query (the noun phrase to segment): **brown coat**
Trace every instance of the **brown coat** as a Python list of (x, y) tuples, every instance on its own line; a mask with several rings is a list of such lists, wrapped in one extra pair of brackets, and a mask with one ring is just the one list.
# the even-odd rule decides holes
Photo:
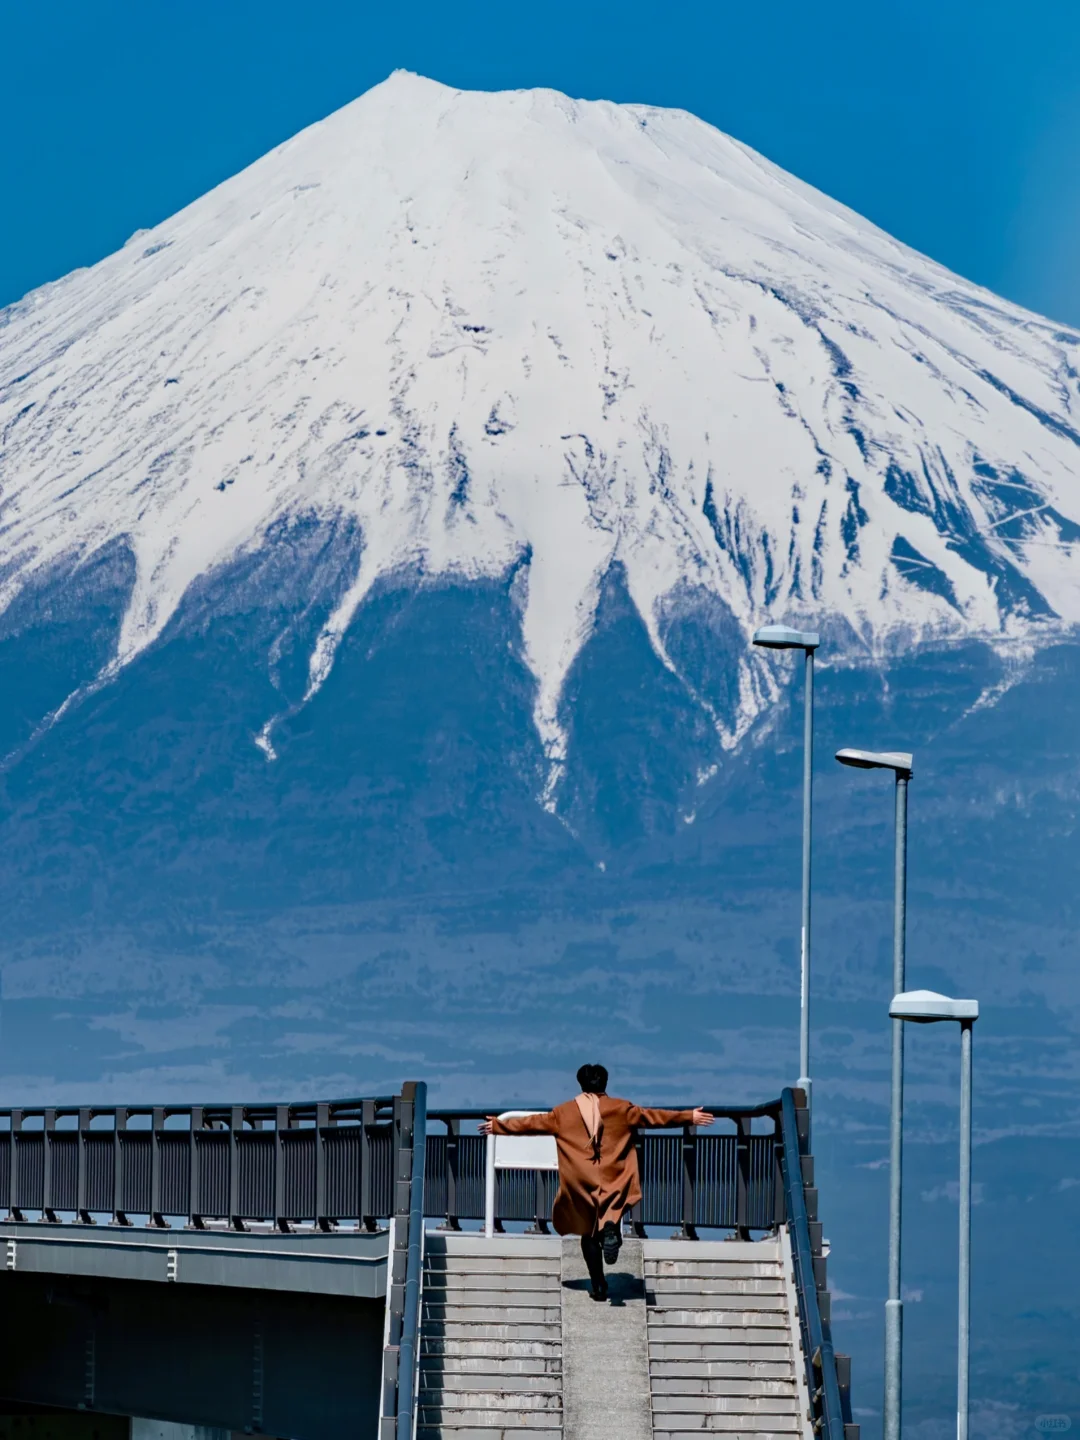
[(626, 1100), (605, 1096), (599, 1097), (601, 1124), (597, 1146), (592, 1142), (576, 1101), (572, 1099), (548, 1112), (493, 1121), (494, 1134), (554, 1134), (558, 1153), (560, 1187), (553, 1208), (553, 1224), (559, 1234), (595, 1235), (608, 1221), (618, 1224), (624, 1210), (640, 1201), (641, 1193), (637, 1157), (634, 1144), (636, 1129), (691, 1124), (694, 1110), (643, 1109)]

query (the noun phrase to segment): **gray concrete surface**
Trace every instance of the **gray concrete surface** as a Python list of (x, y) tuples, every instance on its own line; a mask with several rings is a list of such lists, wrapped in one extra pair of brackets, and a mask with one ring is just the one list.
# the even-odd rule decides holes
[(563, 1417), (564, 1440), (653, 1440), (645, 1293), (641, 1241), (625, 1240), (617, 1265), (607, 1270), (610, 1298), (606, 1304), (591, 1299), (587, 1270), (576, 1237), (562, 1241)]

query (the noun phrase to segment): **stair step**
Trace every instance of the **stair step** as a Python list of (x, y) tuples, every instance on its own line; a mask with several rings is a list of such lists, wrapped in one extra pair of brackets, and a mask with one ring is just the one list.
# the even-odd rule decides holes
[(660, 1329), (670, 1326), (687, 1327), (713, 1327), (762, 1331), (775, 1331), (787, 1335), (787, 1326), (785, 1312), (774, 1310), (761, 1311), (731, 1307), (714, 1307), (710, 1306), (694, 1307), (685, 1305), (673, 1306), (650, 1306), (648, 1312), (648, 1327)]
[(709, 1396), (774, 1397), (796, 1397), (795, 1376), (772, 1378), (758, 1377), (749, 1375), (722, 1377), (672, 1376), (658, 1376), (654, 1374), (652, 1378), (652, 1390), (654, 1397), (661, 1395), (674, 1395), (694, 1397)]
[(760, 1361), (752, 1351), (742, 1357), (720, 1360), (708, 1360), (693, 1358), (657, 1358), (654, 1353), (650, 1358), (650, 1370), (655, 1382), (667, 1378), (686, 1378), (700, 1381), (708, 1379), (736, 1379), (741, 1378), (794, 1380), (794, 1372), (790, 1359)]
[(500, 1363), (526, 1359), (548, 1363), (559, 1360), (561, 1355), (561, 1333), (550, 1340), (514, 1337), (506, 1339), (477, 1337), (456, 1338), (442, 1335), (434, 1335), (424, 1331), (421, 1336), (420, 1352), (422, 1357), (437, 1356), (448, 1359), (452, 1357), (461, 1362), (474, 1359), (480, 1361), (493, 1360)]
[[(416, 1430), (416, 1440), (516, 1440), (522, 1431), (517, 1419), (506, 1425), (502, 1424), (459, 1424), (452, 1420), (446, 1420), (435, 1426), (420, 1423)], [(563, 1432), (562, 1424), (530, 1424), (527, 1432), (537, 1440), (560, 1440)]]
[(667, 1291), (654, 1289), (646, 1285), (646, 1300), (650, 1309), (675, 1309), (680, 1308), (700, 1310), (717, 1309), (770, 1312), (786, 1316), (788, 1312), (786, 1298), (782, 1293), (764, 1294), (747, 1294), (740, 1291), (721, 1293), (710, 1293), (693, 1290)]
[(659, 1295), (680, 1294), (767, 1296), (784, 1297), (785, 1291), (783, 1279), (780, 1275), (764, 1278), (734, 1279), (726, 1275), (705, 1276), (661, 1275), (646, 1278), (646, 1289)]
[(440, 1412), (444, 1415), (449, 1411), (534, 1413), (545, 1412), (562, 1412), (561, 1394), (507, 1391), (490, 1392), (476, 1391), (441, 1397), (421, 1394), (419, 1398), (418, 1412), (438, 1421)]
[(561, 1356), (557, 1351), (549, 1357), (520, 1357), (502, 1354), (498, 1355), (484, 1354), (461, 1356), (434, 1355), (421, 1352), (421, 1373), (449, 1375), (548, 1375), (558, 1377), (562, 1374)]
[(561, 1321), (561, 1309), (558, 1304), (542, 1305), (533, 1303), (517, 1305), (489, 1297), (488, 1303), (444, 1304), (437, 1302), (425, 1302), (423, 1309), (423, 1324), (445, 1322), (499, 1324), (504, 1325), (555, 1324)]
[(420, 1373), (420, 1390), (427, 1393), (427, 1404), (437, 1403), (437, 1394), (448, 1396), (480, 1392), (499, 1393), (538, 1393), (561, 1396), (562, 1377), (560, 1371), (553, 1374), (524, 1374), (503, 1369), (478, 1373), (459, 1373), (424, 1369)]
[(730, 1437), (751, 1436), (756, 1440), (771, 1436), (787, 1438), (802, 1433), (802, 1420), (797, 1416), (760, 1416), (716, 1414), (698, 1416), (674, 1415), (654, 1416), (654, 1436), (670, 1440), (699, 1440), (703, 1434), (722, 1433)]
[(671, 1327), (659, 1327), (649, 1332), (649, 1353), (654, 1360), (670, 1360), (783, 1362), (791, 1365), (793, 1358), (789, 1334), (781, 1331), (761, 1331), (753, 1341), (748, 1340), (746, 1332), (742, 1329), (706, 1331), (699, 1327), (683, 1332)]
[(542, 1427), (550, 1429), (556, 1424), (562, 1428), (561, 1407), (528, 1408), (505, 1404), (500, 1407), (475, 1405), (464, 1407), (454, 1407), (441, 1404), (437, 1406), (419, 1406), (417, 1423), (419, 1428), (435, 1425), (477, 1428), (491, 1426), (509, 1429)]
[(561, 1343), (561, 1324), (557, 1322), (527, 1322), (483, 1321), (478, 1318), (474, 1321), (450, 1320), (424, 1321), (424, 1337), (452, 1340), (494, 1340), (507, 1342), (546, 1341)]
[(532, 1294), (538, 1292), (545, 1292), (557, 1294), (561, 1292), (561, 1280), (559, 1276), (535, 1273), (515, 1274), (436, 1272), (425, 1277), (424, 1295), (440, 1292), (486, 1292)]
[(693, 1258), (688, 1260), (645, 1260), (644, 1273), (647, 1280), (658, 1276), (673, 1277), (695, 1276), (708, 1277), (726, 1276), (733, 1279), (782, 1278), (782, 1265), (778, 1262), (757, 1263), (744, 1261), (729, 1262), (711, 1258)]
[(511, 1257), (496, 1255), (462, 1255), (429, 1252), (425, 1259), (425, 1273), (485, 1273), (522, 1275), (527, 1274), (544, 1274), (558, 1278), (561, 1274), (561, 1260), (559, 1256)]
[(798, 1402), (794, 1392), (785, 1396), (677, 1395), (653, 1393), (653, 1409), (654, 1417), (661, 1414), (720, 1414), (773, 1416), (782, 1415), (796, 1415), (798, 1408)]

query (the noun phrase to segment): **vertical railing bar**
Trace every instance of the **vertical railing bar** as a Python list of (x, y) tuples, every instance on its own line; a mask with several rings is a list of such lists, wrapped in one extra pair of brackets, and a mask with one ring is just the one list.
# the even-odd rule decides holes
[(315, 1145), (315, 1222), (318, 1229), (327, 1230), (331, 1228), (326, 1212), (326, 1141), (325, 1130), (330, 1125), (329, 1107), (328, 1103), (320, 1102), (316, 1105)]
[(113, 1212), (112, 1223), (126, 1227), (129, 1223), (123, 1208), (123, 1194), (122, 1187), (124, 1175), (124, 1161), (121, 1136), (126, 1132), (128, 1115), (128, 1109), (117, 1107), (114, 1112), (113, 1152), (114, 1160), (113, 1189)]
[(692, 1240), (697, 1239), (695, 1222), (696, 1174), (696, 1139), (693, 1127), (687, 1125), (682, 1127), (682, 1223), (678, 1238)]
[(91, 1111), (87, 1108), (80, 1108), (78, 1115), (76, 1173), (76, 1206), (78, 1219), (83, 1223), (88, 1223), (90, 1219), (87, 1202), (87, 1133), (90, 1127)]
[(150, 1209), (149, 1224), (154, 1227), (164, 1227), (164, 1219), (161, 1213), (161, 1159), (160, 1132), (164, 1126), (164, 1107), (154, 1107), (151, 1112), (151, 1158), (150, 1181)]
[(285, 1159), (283, 1134), (289, 1123), (289, 1111), (287, 1106), (277, 1106), (275, 1112), (274, 1155), (274, 1187), (273, 1222), (276, 1229), (286, 1231), (290, 1228), (285, 1213)]
[(750, 1178), (750, 1144), (751, 1122), (749, 1118), (741, 1115), (737, 1117), (736, 1150), (736, 1234), (739, 1240), (749, 1239), (748, 1218)]
[(202, 1106), (193, 1106), (190, 1115), (190, 1154), (189, 1177), (189, 1212), (188, 1221), (191, 1228), (200, 1229), (205, 1228), (199, 1205), (200, 1173), (200, 1156), (197, 1136), (204, 1124), (204, 1112)]
[(229, 1166), (228, 1187), (229, 1224), (231, 1229), (242, 1230), (246, 1228), (240, 1215), (238, 1133), (242, 1131), (244, 1120), (244, 1110), (242, 1106), (232, 1106), (230, 1112), (229, 1120), (228, 1161)]
[(360, 1172), (359, 1181), (360, 1190), (358, 1207), (361, 1230), (374, 1231), (377, 1227), (376, 1219), (373, 1214), (373, 1188), (371, 1128), (375, 1125), (376, 1108), (374, 1100), (364, 1100), (361, 1110)]
[(52, 1200), (52, 1180), (53, 1136), (55, 1131), (56, 1113), (55, 1108), (46, 1108), (44, 1112), (42, 1141), (43, 1153), (42, 1216), (49, 1220), (56, 1220)]
[(17, 1205), (17, 1163), (18, 1149), (15, 1137), (22, 1131), (23, 1113), (22, 1109), (12, 1109), (11, 1116), (9, 1139), (11, 1151), (10, 1156), (9, 1181), (9, 1215), (16, 1220), (21, 1220), (22, 1216)]
[(461, 1227), (458, 1212), (458, 1190), (460, 1119), (450, 1118), (445, 1121), (447, 1134), (446, 1147), (446, 1230), (459, 1231)]

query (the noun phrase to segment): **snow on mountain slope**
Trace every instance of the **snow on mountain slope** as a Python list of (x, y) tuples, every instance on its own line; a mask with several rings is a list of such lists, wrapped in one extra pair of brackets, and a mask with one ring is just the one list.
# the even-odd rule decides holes
[[(359, 574), (320, 635), (310, 659), (310, 690), (319, 688), (350, 618), (377, 578), (405, 565), (437, 574), (494, 575), (521, 561), (524, 654), (538, 681), (536, 720), (552, 760), (560, 759), (559, 693), (590, 628), (603, 575), (615, 561), (663, 659), (657, 616), (664, 599), (704, 592), (723, 600), (745, 631), (769, 616), (844, 614), (867, 646), (943, 630), (1003, 637), (1080, 621), (1079, 337), (962, 281), (687, 113), (571, 100), (554, 92), (467, 93), (401, 72), (96, 265), (42, 289), (0, 315), (0, 602), (7, 604), (36, 573), (125, 537), (136, 569), (113, 670), (158, 637), (192, 581), (247, 549), (266, 545), (272, 524), (296, 516), (352, 521), (364, 537)], [(747, 719), (762, 680), (741, 660)]]

